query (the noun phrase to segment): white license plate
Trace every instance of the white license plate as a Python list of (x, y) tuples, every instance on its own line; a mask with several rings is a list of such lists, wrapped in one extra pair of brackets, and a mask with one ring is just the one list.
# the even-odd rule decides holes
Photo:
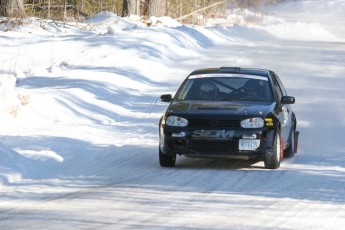
[(260, 140), (252, 140), (240, 139), (239, 142), (239, 150), (257, 150), (255, 149), (259, 148), (260, 144)]

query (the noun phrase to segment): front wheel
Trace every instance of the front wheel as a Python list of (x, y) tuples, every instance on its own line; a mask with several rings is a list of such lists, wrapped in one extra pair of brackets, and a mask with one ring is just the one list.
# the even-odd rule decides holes
[(173, 167), (175, 165), (176, 159), (176, 154), (163, 154), (160, 148), (159, 149), (159, 161), (161, 166), (164, 167)]
[(280, 133), (281, 132), (277, 131), (275, 137), (273, 147), (273, 152), (265, 156), (264, 161), (265, 168), (270, 169), (276, 169), (280, 167), (281, 155), (281, 140)]

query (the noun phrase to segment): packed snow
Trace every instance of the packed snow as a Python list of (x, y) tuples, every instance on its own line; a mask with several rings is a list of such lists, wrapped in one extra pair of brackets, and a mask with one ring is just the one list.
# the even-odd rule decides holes
[[(345, 118), (345, 28), (345, 0), (314, 1), (292, 1), (263, 8), (241, 10), (229, 8), (229, 15), (226, 20), (210, 20), (206, 26), (183, 25), (169, 17), (151, 18), (150, 26), (138, 20), (137, 16), (123, 18), (108, 12), (102, 12), (82, 22), (62, 22), (28, 18), (20, 27), (6, 22), (6, 18), (0, 18), (0, 229), (256, 229), (342, 229), (345, 224), (345, 144), (344, 140)], [(161, 168), (158, 159), (158, 121), (167, 105), (159, 101), (159, 95), (173, 92), (193, 69), (220, 66), (254, 67), (272, 69), (281, 77), (289, 95), (296, 97), (296, 104), (292, 106), (297, 116), (300, 135), (298, 152), (293, 159), (285, 159), (278, 170), (266, 170), (261, 162), (254, 163), (230, 160), (209, 160), (178, 157), (175, 168)]]

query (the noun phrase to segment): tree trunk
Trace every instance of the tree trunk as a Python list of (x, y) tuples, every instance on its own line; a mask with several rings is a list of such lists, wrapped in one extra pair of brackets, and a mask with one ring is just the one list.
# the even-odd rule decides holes
[(51, 0), (48, 0), (48, 7), (47, 18), (50, 19), (51, 17)]
[(15, 17), (20, 18), (25, 17), (27, 16), (24, 9), (23, 2), (22, 0), (0, 0), (0, 16), (11, 17)]
[(149, 3), (148, 16), (154, 16), (158, 17), (165, 16), (166, 14), (166, 0), (149, 0)]
[(122, 17), (129, 16), (133, 14), (136, 15), (140, 15), (140, 0), (123, 0)]

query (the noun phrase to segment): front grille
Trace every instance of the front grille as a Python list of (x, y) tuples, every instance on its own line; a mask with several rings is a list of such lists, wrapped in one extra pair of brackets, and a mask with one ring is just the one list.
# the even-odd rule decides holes
[(188, 125), (191, 127), (228, 127), (235, 128), (240, 127), (240, 122), (239, 120), (221, 119), (193, 119), (189, 118), (188, 121)]
[(209, 139), (204, 139), (200, 140), (190, 140), (189, 145), (189, 150), (193, 152), (197, 152), (201, 154), (204, 153), (224, 154), (227, 153), (234, 152), (238, 150), (238, 141), (233, 140), (229, 140)]

